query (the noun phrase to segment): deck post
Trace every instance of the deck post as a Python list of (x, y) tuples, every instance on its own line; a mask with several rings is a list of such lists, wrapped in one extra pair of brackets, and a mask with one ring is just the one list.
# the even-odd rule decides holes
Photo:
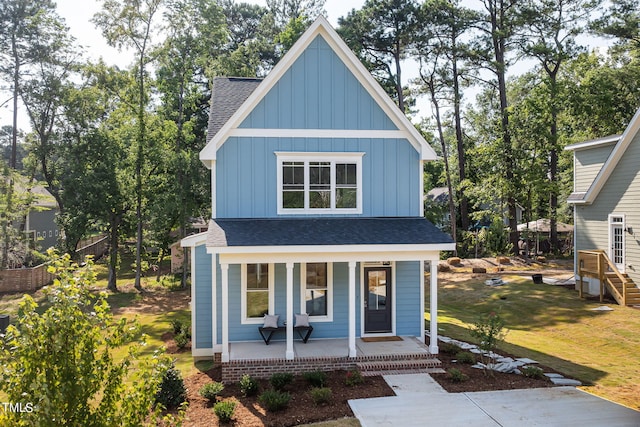
[(228, 328), (229, 324), (228, 319), (228, 307), (229, 303), (228, 296), (229, 280), (228, 275), (229, 265), (225, 262), (220, 264), (222, 280), (222, 307), (221, 314), (222, 336), (222, 347), (221, 362), (229, 362), (230, 359), (229, 354), (229, 332)]
[(356, 347), (356, 341), (355, 337), (356, 331), (356, 309), (355, 311), (356, 300), (355, 296), (356, 292), (356, 261), (349, 261), (348, 265), (349, 269), (349, 291), (348, 304), (349, 328), (348, 332), (349, 358), (355, 358), (357, 354)]
[(294, 332), (293, 297), (293, 276), (294, 262), (286, 262), (286, 315), (287, 319), (286, 330), (286, 360), (294, 360), (293, 334)]
[(438, 325), (437, 318), (438, 314), (437, 303), (437, 269), (438, 259), (431, 259), (430, 262), (430, 339), (429, 352), (432, 354), (439, 354), (438, 341)]
[(425, 320), (425, 304), (424, 300), (425, 294), (425, 263), (424, 259), (419, 261), (420, 277), (419, 284), (420, 290), (419, 294), (420, 302), (420, 341), (424, 343), (426, 333)]
[(604, 280), (603, 265), (602, 267), (603, 261), (603, 256), (602, 254), (598, 254), (598, 260), (597, 264), (598, 270), (598, 274), (600, 289), (600, 303), (604, 302), (603, 301), (604, 287)]

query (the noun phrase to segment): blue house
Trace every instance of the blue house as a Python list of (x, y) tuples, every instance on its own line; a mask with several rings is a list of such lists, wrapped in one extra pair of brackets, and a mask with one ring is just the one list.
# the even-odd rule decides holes
[[(183, 238), (181, 246), (192, 248), (192, 351), (194, 356), (217, 356), (223, 364), (234, 361), (230, 347), (238, 343), (255, 342), (267, 349), (258, 330), (268, 316), (280, 326), (281, 360), (295, 362), (294, 342), (299, 342), (294, 326), (308, 320), (313, 327), (310, 343), (325, 340), (330, 345), (343, 344), (345, 358), (358, 358), (357, 340), (366, 337), (394, 336), (425, 337), (425, 261), (430, 267), (430, 335), (437, 336), (437, 265), (440, 251), (454, 249), (452, 239), (423, 218), (423, 163), (437, 158), (431, 148), (322, 16), (318, 18), (264, 80), (244, 78), (217, 78), (214, 82), (207, 146), (200, 152), (201, 161), (211, 170), (212, 216), (207, 232)], [(437, 342), (430, 343), (429, 352), (438, 353)]]

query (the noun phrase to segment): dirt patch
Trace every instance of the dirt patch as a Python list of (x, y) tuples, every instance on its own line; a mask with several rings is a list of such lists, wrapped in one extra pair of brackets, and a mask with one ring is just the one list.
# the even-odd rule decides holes
[[(380, 376), (365, 378), (365, 383), (350, 387), (345, 384), (346, 371), (329, 372), (326, 386), (332, 390), (332, 397), (329, 404), (319, 406), (314, 403), (311, 397), (309, 384), (300, 376), (295, 377), (294, 382), (285, 388), (291, 395), (291, 401), (285, 410), (273, 413), (267, 411), (259, 402), (257, 397), (243, 397), (237, 384), (226, 384), (223, 392), (219, 395), (218, 400), (231, 400), (236, 402), (236, 408), (234, 414), (234, 426), (296, 426), (302, 424), (354, 416), (347, 402), (352, 399), (387, 396), (394, 396), (393, 391)], [(206, 372), (201, 372), (186, 379), (185, 384), (188, 389), (189, 406), (186, 415), (185, 426), (219, 426), (218, 421), (210, 402), (198, 394), (198, 390), (205, 384), (214, 380), (221, 381), (221, 367), (216, 367)], [(261, 392), (271, 387), (267, 380), (259, 380)]]
[(132, 287), (122, 287), (116, 297), (121, 297), (126, 298), (129, 294), (132, 300), (129, 304), (123, 307), (118, 307), (113, 309), (113, 314), (136, 313), (164, 313), (177, 310), (188, 309), (191, 298), (189, 289), (184, 290), (172, 291), (162, 288), (148, 289), (141, 293), (139, 293)]
[[(493, 258), (462, 259), (460, 264), (450, 265), (445, 261), (440, 261), (440, 265), (447, 265), (448, 271), (438, 271), (438, 279), (440, 283), (466, 281), (472, 279), (485, 280), (492, 277), (500, 276), (504, 274), (515, 275), (530, 276), (537, 273), (542, 273), (546, 276), (553, 277), (568, 277), (573, 275), (573, 260), (551, 260), (545, 263), (537, 263), (530, 259), (526, 259), (518, 257), (510, 257), (508, 263), (504, 264), (498, 264), (497, 259)], [(473, 268), (484, 268), (487, 273), (474, 273)]]

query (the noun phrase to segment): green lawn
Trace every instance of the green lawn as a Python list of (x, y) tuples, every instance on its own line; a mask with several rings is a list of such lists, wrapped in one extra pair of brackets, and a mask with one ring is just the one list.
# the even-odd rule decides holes
[(585, 384), (584, 390), (640, 410), (640, 387), (637, 380), (640, 374), (640, 310), (620, 306), (610, 302), (606, 304), (614, 310), (609, 312), (598, 312), (591, 309), (604, 305), (596, 301), (581, 300), (575, 290), (547, 285), (534, 285), (530, 276), (502, 276), (508, 284), (500, 287), (489, 287), (478, 279), (461, 282), (443, 282), (439, 287), (438, 301), (439, 334), (473, 342), (468, 330), (482, 315), (495, 311), (505, 319), (508, 333), (500, 349), (519, 356), (529, 357), (580, 380)]

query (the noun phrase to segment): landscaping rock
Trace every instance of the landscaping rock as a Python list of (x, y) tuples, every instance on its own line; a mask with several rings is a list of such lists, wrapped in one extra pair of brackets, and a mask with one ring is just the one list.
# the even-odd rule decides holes
[(478, 274), (482, 274), (486, 273), (486, 268), (482, 267), (473, 267), (472, 270), (472, 272)]
[(451, 270), (450, 266), (447, 264), (442, 263), (438, 264), (438, 271), (441, 272), (447, 272)]
[(460, 265), (461, 263), (461, 259), (458, 257), (452, 257), (447, 259), (447, 263), (450, 265)]
[(563, 386), (579, 386), (583, 384), (580, 381), (566, 378), (551, 378), (550, 380), (552, 381), (554, 385)]
[(503, 256), (498, 256), (496, 259), (497, 263), (500, 264), (509, 264), (510, 262), (510, 258)]
[(536, 361), (528, 358), (517, 358), (516, 360), (525, 364), (537, 364), (540, 363)]

